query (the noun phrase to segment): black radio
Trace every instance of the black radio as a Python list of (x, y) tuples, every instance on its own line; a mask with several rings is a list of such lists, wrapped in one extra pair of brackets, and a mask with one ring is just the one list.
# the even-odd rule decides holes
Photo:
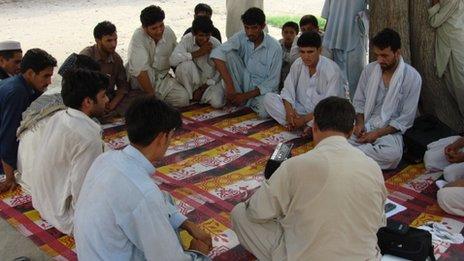
[(279, 143), (276, 147), (273, 153), (268, 161), (267, 161), (264, 173), (265, 178), (268, 179), (270, 178), (272, 174), (276, 171), (283, 161), (288, 160), (291, 156), (291, 152), (293, 145), (294, 144), (289, 144)]

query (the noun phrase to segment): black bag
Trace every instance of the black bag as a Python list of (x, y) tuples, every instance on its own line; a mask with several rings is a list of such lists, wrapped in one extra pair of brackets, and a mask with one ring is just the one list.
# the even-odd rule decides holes
[(403, 136), (405, 147), (404, 159), (412, 163), (418, 163), (422, 162), (425, 153), (427, 149), (427, 145), (432, 142), (436, 141), (440, 139), (456, 135), (458, 135), (457, 133), (434, 116), (426, 114), (419, 117), (415, 119), (414, 124), (411, 128), (407, 130)]
[(381, 251), (382, 255), (387, 254), (415, 261), (421, 261), (426, 260), (429, 256), (431, 261), (435, 261), (434, 253), (431, 234), (427, 231), (411, 227), (401, 223), (393, 221), (387, 221), (387, 227), (380, 228), (377, 234), (378, 240), (378, 245)]

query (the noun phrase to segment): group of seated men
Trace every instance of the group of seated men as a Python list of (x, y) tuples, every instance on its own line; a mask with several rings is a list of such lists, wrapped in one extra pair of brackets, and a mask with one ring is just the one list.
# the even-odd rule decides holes
[[(337, 64), (322, 55), (321, 34), (316, 26), (296, 37), (298, 26), (284, 26), (283, 33), (290, 27), (295, 28), (294, 39), (280, 42), (263, 32), (266, 17), (261, 9), (251, 7), (242, 16), (244, 29), (223, 43), (211, 35), (217, 31), (210, 20), (211, 9), (196, 8), (192, 27), (177, 45), (175, 33), (164, 24), (164, 12), (159, 6), (148, 6), (140, 14), (142, 26), (135, 31), (129, 45), (127, 65), (115, 51), (117, 40), (116, 27), (109, 22), (98, 23), (94, 31), (96, 44), (67, 59), (59, 72), (63, 76), (61, 94), (42, 94), (50, 83), (57, 61), (42, 49), (31, 49), (23, 56), (18, 42), (0, 42), (0, 66), (3, 79), (0, 83), (0, 154), (6, 179), (0, 186), (2, 192), (14, 188), (17, 180), (32, 196), (33, 205), (45, 220), (62, 232), (76, 237), (78, 257), (84, 260), (109, 259), (205, 260), (212, 247), (211, 236), (177, 210), (171, 197), (160, 190), (150, 177), (156, 171), (151, 163), (163, 158), (175, 129), (181, 126), (180, 113), (170, 106), (182, 107), (192, 102), (207, 103), (218, 109), (226, 105), (247, 105), (263, 118), (270, 116), (288, 129), (311, 131), (316, 147), (311, 151), (287, 161), (261, 187), (249, 200), (236, 206), (232, 213), (233, 226), (243, 246), (261, 260), (340, 258), (349, 255), (356, 259), (378, 259), (376, 232), (385, 223), (383, 207), (386, 196), (381, 169), (395, 168), (400, 163), (403, 147), (402, 134), (413, 125), (421, 88), (421, 78), (417, 71), (402, 60), (400, 34), (390, 29), (381, 30), (371, 41), (377, 60), (366, 67), (361, 75), (352, 104), (347, 100), (345, 81)], [(444, 169), (447, 185), (439, 193), (439, 203), (445, 210), (458, 215), (464, 215), (462, 191), (464, 139), (455, 137), (431, 144), (425, 160), (429, 168)], [(99, 118), (116, 109), (124, 113), (130, 145), (123, 150), (106, 152), (101, 137), (101, 126), (91, 118)], [(299, 57), (292, 62), (279, 95), (278, 91), (284, 57), (283, 47), (288, 49), (290, 41), (298, 47)], [(183, 250), (176, 233), (183, 228), (193, 237), (189, 250)], [(350, 237), (340, 237), (333, 231), (342, 231)]]

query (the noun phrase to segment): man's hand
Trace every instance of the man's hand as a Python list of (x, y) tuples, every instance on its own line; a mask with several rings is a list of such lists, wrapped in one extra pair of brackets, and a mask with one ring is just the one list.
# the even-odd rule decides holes
[(360, 138), (361, 137), (365, 134), (365, 128), (364, 124), (356, 124), (354, 128), (353, 133), (356, 137)]
[(235, 93), (226, 93), (226, 98), (228, 103), (237, 106), (241, 106), (245, 104), (248, 99), (246, 96), (246, 94), (233, 92)]
[(13, 191), (18, 185), (13, 177), (13, 179), (12, 179), (6, 179), (0, 183), (0, 194), (6, 192)]
[(208, 246), (201, 241), (194, 238), (193, 238), (190, 243), (189, 251), (190, 250), (191, 250), (199, 252), (205, 255), (208, 255), (211, 250)]
[(208, 41), (209, 42), (205, 42), (202, 46), (201, 45), (199, 50), (203, 57), (204, 54), (205, 55), (210, 54), (213, 48), (213, 47), (212, 43)]
[(458, 153), (461, 148), (463, 148), (464, 138), (460, 137), (462, 138), (460, 138), (451, 144), (445, 147), (444, 151), (445, 155), (447, 155), (451, 153)]
[(212, 248), (212, 240), (211, 235), (206, 232), (197, 225), (194, 223), (188, 220), (187, 220), (182, 224), (182, 228), (183, 228), (195, 239), (199, 241), (204, 244), (207, 248), (209, 253)]
[(455, 152), (453, 151), (445, 155), (447, 159), (450, 163), (459, 163), (464, 162), (464, 152)]
[(368, 132), (363, 134), (358, 138), (358, 142), (363, 144), (366, 143), (373, 143), (381, 136), (375, 131), (371, 131), (373, 132)]
[(307, 122), (304, 116), (297, 114), (296, 115), (293, 121), (294, 123), (294, 128), (297, 129), (304, 127)]
[(286, 108), (286, 119), (287, 125), (285, 127), (289, 130), (293, 130), (295, 125), (294, 121), (296, 114), (296, 113), (293, 108)]

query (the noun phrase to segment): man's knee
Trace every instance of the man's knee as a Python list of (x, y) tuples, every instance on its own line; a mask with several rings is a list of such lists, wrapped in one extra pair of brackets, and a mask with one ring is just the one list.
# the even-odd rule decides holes
[(233, 208), (231, 212), (231, 216), (232, 228), (236, 231), (238, 231), (240, 228), (240, 221), (244, 221), (242, 220), (246, 217), (245, 208), (245, 203), (239, 203)]
[(443, 169), (443, 174), (446, 181), (451, 182), (464, 178), (464, 163), (456, 163), (448, 166)]
[(218, 95), (213, 96), (210, 101), (209, 104), (210, 102), (211, 107), (218, 109), (224, 107), (225, 103), (225, 100), (224, 95), (221, 96), (217, 94)]
[(183, 107), (188, 106), (190, 102), (188, 92), (184, 89), (179, 89), (174, 92), (170, 93), (167, 97), (166, 95), (165, 101), (175, 107)]

